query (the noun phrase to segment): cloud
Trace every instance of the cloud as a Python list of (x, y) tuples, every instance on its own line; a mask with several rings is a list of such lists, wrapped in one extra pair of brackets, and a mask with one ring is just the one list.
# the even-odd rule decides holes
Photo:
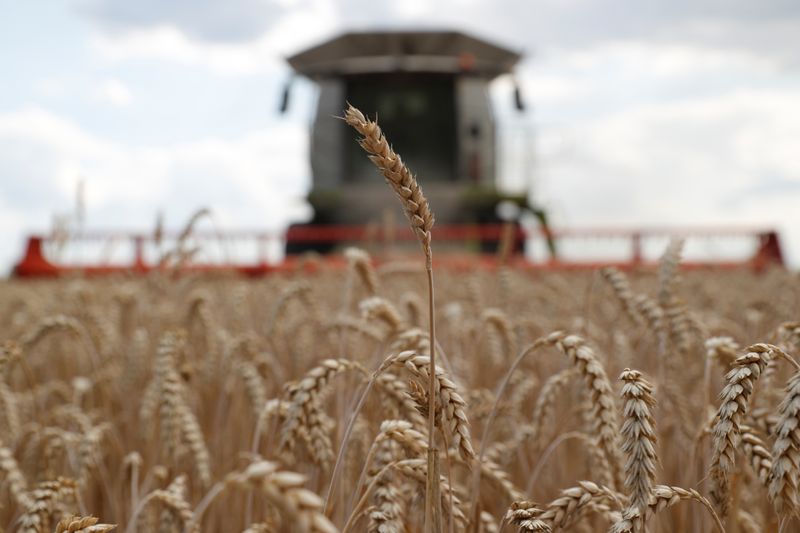
[(256, 39), (275, 23), (284, 13), (285, 9), (282, 3), (270, 0), (229, 0), (222, 2), (215, 0), (171, 0), (167, 2), (160, 0), (84, 0), (75, 3), (76, 9), (112, 31), (140, 30), (164, 26), (173, 26), (192, 39), (213, 42), (242, 42)]
[[(800, 192), (800, 174), (791, 155), (800, 142), (800, 90), (746, 89), (719, 96), (637, 106), (593, 120), (544, 133), (561, 137), (560, 147), (567, 138), (568, 148), (544, 156), (539, 165), (541, 199), (552, 208), (559, 223), (567, 225), (672, 225), (713, 224), (771, 226), (784, 230), (792, 261), (800, 261)], [(780, 195), (772, 188), (763, 186), (765, 179), (780, 186)]]
[(745, 71), (753, 76), (776, 72), (779, 66), (774, 59), (747, 51), (694, 44), (669, 44), (653, 43), (640, 41), (612, 41), (587, 49), (566, 52), (558, 58), (560, 67), (567, 70), (588, 72), (599, 74), (613, 69), (614, 73), (623, 72), (629, 76), (651, 76), (668, 79), (699, 75), (706, 77), (732, 71)]
[(0, 265), (9, 265), (22, 251), (15, 246), (19, 235), (26, 231), (46, 231), (53, 213), (69, 211), (72, 205), (75, 187), (81, 177), (86, 182), (87, 225), (96, 228), (149, 229), (157, 210), (163, 209), (171, 226), (179, 226), (197, 207), (210, 206), (222, 228), (277, 228), (286, 223), (290, 215), (292, 199), (302, 197), (308, 184), (306, 132), (302, 125), (284, 122), (234, 138), (214, 138), (165, 146), (132, 146), (106, 141), (86, 132), (76, 124), (40, 108), (30, 108), (0, 115), (0, 208), (3, 213), (0, 226)]
[(331, 35), (335, 27), (335, 22), (324, 4), (310, 12), (302, 11), (292, 12), (285, 16), (269, 31), (250, 41), (244, 42), (219, 42), (199, 40), (186, 33), (177, 25), (165, 23), (144, 27), (135, 27), (119, 32), (94, 32), (90, 38), (90, 47), (97, 55), (108, 63), (115, 64), (137, 59), (159, 60), (206, 68), (215, 74), (238, 76), (253, 74), (285, 67), (283, 58)]
[(133, 98), (132, 94), (128, 87), (122, 81), (115, 79), (105, 79), (96, 86), (95, 94), (98, 100), (112, 105), (118, 107), (125, 107), (129, 105)]
[[(664, 76), (686, 75), (687, 68), (720, 70), (747, 63), (762, 69), (790, 68), (800, 64), (800, 3), (778, 0), (760, 2), (757, 9), (747, 0), (725, 2), (684, 0), (646, 4), (620, 0), (543, 0), (539, 2), (455, 0), (436, 2), (376, 2), (369, 0), (284, 0), (280, 1), (236, 0), (231, 3), (181, 0), (177, 2), (102, 0), (84, 0), (79, 11), (97, 22), (91, 46), (104, 59), (115, 62), (145, 58), (203, 66), (217, 73), (248, 74), (281, 65), (280, 58), (343, 31), (371, 29), (461, 29), (525, 52), (538, 63), (561, 59), (578, 68), (599, 54), (619, 62), (648, 62)], [(656, 48), (658, 57), (648, 56)], [(638, 50), (629, 43), (640, 43)]]
[(44, 78), (34, 81), (32, 88), (35, 95), (48, 99), (59, 98), (64, 96), (67, 92), (65, 85), (61, 80), (49, 78)]

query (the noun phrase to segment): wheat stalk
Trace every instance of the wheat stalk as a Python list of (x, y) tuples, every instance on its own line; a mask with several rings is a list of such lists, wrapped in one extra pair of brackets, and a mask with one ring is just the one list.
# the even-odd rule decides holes
[[(432, 241), (431, 230), (434, 224), (434, 216), (417, 180), (390, 146), (377, 123), (369, 120), (357, 109), (349, 105), (343, 119), (364, 137), (359, 142), (362, 148), (369, 154), (369, 158), (382, 174), (399, 199), (405, 214), (421, 246), (426, 259), (426, 268), (429, 298), (429, 334), (431, 346), (428, 375), (436, 376), (435, 312), (433, 276)], [(426, 530), (433, 531), (441, 529), (440, 518), (437, 513), (438, 487), (436, 472), (438, 468), (434, 432), (435, 391), (434, 380), (429, 380), (429, 443), (426, 491)]]

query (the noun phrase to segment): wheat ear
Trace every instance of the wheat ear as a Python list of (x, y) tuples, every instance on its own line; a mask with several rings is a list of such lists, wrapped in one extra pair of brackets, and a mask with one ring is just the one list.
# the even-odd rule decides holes
[(572, 380), (577, 372), (576, 368), (567, 368), (549, 377), (541, 388), (534, 406), (531, 422), (518, 428), (516, 432), (505, 442), (496, 442), (487, 449), (484, 455), (495, 461), (500, 462), (511, 457), (517, 448), (527, 442), (531, 442), (534, 450), (540, 450), (544, 440), (546, 428), (554, 428), (552, 423), (556, 400), (560, 393)]
[(61, 519), (56, 528), (55, 533), (105, 533), (111, 531), (117, 527), (115, 524), (98, 524), (99, 519), (95, 517), (84, 517), (72, 516)]
[(433, 382), (435, 387), (436, 395), (440, 400), (441, 418), (443, 422), (443, 427), (450, 439), (450, 444), (457, 448), (462, 459), (468, 463), (475, 457), (470, 434), (465, 402), (460, 394), (456, 385), (447, 375), (442, 367), (436, 367), (436, 377), (433, 381), (429, 379), (429, 357), (417, 354), (412, 351), (405, 351), (387, 358), (381, 366), (380, 372), (392, 366), (402, 366), (425, 382)]
[(497, 521), (493, 515), (485, 511), (481, 511), (479, 518), (479, 524), (478, 533), (500, 533), (500, 527)]
[(711, 497), (723, 519), (728, 515), (730, 493), (728, 477), (733, 470), (735, 463), (735, 451), (738, 445), (742, 420), (747, 413), (748, 403), (756, 381), (762, 374), (773, 354), (769, 345), (757, 344), (748, 348), (748, 353), (737, 358), (726, 376), (726, 385), (720, 394), (721, 400), (713, 430), (714, 447), (709, 471), (711, 480)]
[(376, 388), (382, 393), (380, 397), (383, 408), (389, 413), (396, 414), (398, 418), (404, 419), (412, 423), (413, 428), (421, 430), (426, 427), (426, 421), (420, 414), (417, 408), (417, 405), (410, 394), (409, 388), (404, 381), (392, 373), (384, 372), (375, 380)]
[(27, 493), (27, 481), (10, 449), (0, 444), (0, 469), (5, 475), (5, 483), (18, 506), (22, 508), (27, 508), (31, 503), (30, 497)]
[(199, 533), (200, 530), (199, 525), (194, 519), (189, 503), (179, 494), (172, 490), (167, 490), (157, 489), (147, 494), (139, 503), (133, 513), (126, 529), (125, 533), (134, 533), (139, 516), (144, 509), (152, 502), (159, 502), (166, 507), (167, 510), (183, 524), (183, 533)]
[(504, 516), (504, 520), (510, 523), (518, 528), (519, 533), (537, 532), (542, 533), (549, 533), (553, 530), (548, 524), (539, 518), (543, 512), (534, 502), (526, 501), (520, 501), (514, 502)]
[(302, 487), (307, 479), (303, 475), (293, 472), (279, 470), (277, 464), (266, 461), (259, 461), (249, 465), (243, 472), (231, 474), (226, 481), (230, 484), (258, 488), (272, 504), (279, 508), (295, 527), (297, 532), (306, 533), (334, 533), (338, 531), (330, 521), (322, 514), (323, 504), (318, 495)]
[(541, 390), (534, 406), (531, 423), (535, 445), (535, 449), (539, 450), (543, 440), (543, 436), (545, 429), (551, 427), (556, 401), (559, 395), (571, 381), (577, 372), (575, 368), (568, 368), (553, 375), (546, 381)]
[(57, 480), (41, 482), (29, 495), (29, 505), (18, 521), (17, 533), (40, 533), (50, 530), (51, 526), (50, 516), (57, 510), (57, 504), (68, 494), (74, 494), (77, 485), (73, 480), (62, 478)]
[(770, 469), (768, 493), (777, 513), (782, 517), (796, 513), (798, 509), (797, 493), (798, 489), (798, 478), (800, 467), (800, 435), (797, 430), (800, 423), (800, 372), (793, 374), (786, 389), (786, 394), (778, 409), (779, 420), (774, 432), (775, 440), (772, 451), (772, 464)]
[(295, 444), (298, 440), (307, 441), (304, 436), (310, 437), (309, 453), (316, 464), (327, 467), (334, 457), (333, 447), (328, 432), (322, 423), (322, 411), (319, 400), (320, 395), (335, 376), (352, 369), (365, 374), (364, 368), (352, 361), (344, 359), (328, 359), (306, 373), (303, 379), (289, 388), (288, 395), (288, 413), (281, 430), (280, 449), (293, 454)]
[(671, 239), (665, 251), (660, 260), (659, 267), (659, 277), (658, 302), (661, 307), (665, 309), (671, 306), (675, 295), (675, 287), (678, 281), (677, 276), (678, 269), (682, 254), (684, 242), (683, 239)]
[(399, 198), (405, 213), (420, 243), (427, 258), (430, 259), (431, 251), (431, 232), (434, 222), (434, 216), (430, 210), (429, 205), (416, 179), (403, 162), (401, 158), (390, 146), (377, 123), (366, 118), (361, 111), (350, 105), (345, 112), (344, 120), (364, 137), (358, 141), (364, 150), (369, 154), (369, 158), (375, 165)]
[(642, 317), (637, 307), (635, 300), (635, 295), (625, 274), (615, 267), (605, 267), (600, 270), (602, 275), (612, 288), (615, 295), (622, 305), (626, 314), (635, 325), (643, 325)]
[(359, 308), (365, 320), (377, 319), (386, 324), (389, 328), (391, 333), (394, 334), (404, 328), (404, 322), (400, 314), (391, 302), (383, 298), (377, 297), (370, 297), (359, 302)]
[[(467, 524), (467, 519), (462, 510), (463, 505), (459, 498), (455, 495), (453, 490), (445, 477), (441, 476), (438, 481), (443, 490), (440, 499), (440, 508), (445, 509), (452, 509), (452, 514), (449, 518), (457, 527), (459, 531), (465, 531)], [(420, 459), (408, 459), (395, 463), (395, 469), (405, 476), (416, 481), (421, 484), (427, 483), (427, 461)], [(452, 500), (453, 506), (449, 507)]]
[(156, 378), (159, 391), (159, 411), (161, 423), (161, 437), (165, 440), (168, 456), (177, 463), (185, 450), (183, 446), (187, 445), (193, 457), (195, 469), (203, 486), (207, 487), (211, 482), (210, 456), (198, 421), (184, 397), (185, 391), (180, 377), (175, 367), (175, 355), (182, 345), (180, 337), (173, 332), (166, 332), (158, 348)]
[[(371, 533), (400, 533), (404, 532), (402, 517), (402, 496), (401, 491), (397, 486), (393, 475), (388, 474), (377, 479), (372, 500), (374, 508), (369, 514), (370, 522), (367, 530)], [(375, 457), (375, 461), (371, 467), (369, 473), (371, 480), (387, 465), (396, 459), (400, 447), (394, 440), (386, 439), (379, 444)], [(353, 493), (358, 495), (358, 490)]]
[(242, 533), (274, 533), (276, 530), (273, 524), (266, 522), (257, 522), (249, 525)]
[(745, 456), (750, 464), (753, 471), (763, 485), (767, 486), (770, 478), (770, 473), (773, 463), (771, 454), (764, 441), (757, 433), (755, 429), (749, 426), (742, 424), (740, 427), (741, 445)]
[(554, 530), (567, 527), (576, 520), (580, 518), (584, 512), (589, 509), (592, 503), (604, 503), (613, 504), (616, 508), (620, 508), (623, 497), (610, 488), (590, 481), (581, 481), (578, 485), (561, 491), (560, 496), (548, 504), (538, 518)]
[(350, 265), (354, 270), (370, 295), (375, 296), (378, 291), (378, 280), (377, 275), (372, 265), (370, 255), (365, 251), (358, 248), (350, 247), (345, 250), (344, 254)]
[(619, 377), (623, 382), (621, 394), (624, 403), (623, 408), (624, 420), (621, 429), (623, 440), (622, 449), (627, 458), (625, 466), (626, 477), (625, 483), (630, 495), (630, 504), (641, 511), (646, 521), (647, 505), (652, 486), (655, 480), (655, 471), (657, 463), (655, 423), (651, 411), (656, 404), (652, 394), (652, 386), (637, 370), (625, 369)]
[[(646, 514), (653, 515), (682, 501), (690, 500), (695, 501), (703, 505), (711, 516), (717, 530), (721, 533), (726, 532), (721, 521), (708, 500), (699, 494), (696, 490), (664, 485), (653, 486)], [(609, 533), (633, 533), (640, 530), (639, 525), (642, 521), (642, 514), (638, 509), (630, 507), (624, 512), (621, 518), (609, 529)]]
[(592, 433), (598, 436), (600, 445), (607, 457), (612, 470), (615, 487), (622, 487), (621, 462), (617, 440), (618, 425), (617, 420), (617, 408), (612, 388), (602, 365), (589, 345), (580, 337), (573, 335), (563, 335), (555, 344), (569, 359), (583, 377), (591, 405), (590, 418), (592, 425), (591, 429)]
[(267, 395), (262, 378), (255, 366), (248, 361), (238, 361), (235, 366), (245, 385), (245, 392), (253, 412), (258, 416), (266, 403), (267, 399)]

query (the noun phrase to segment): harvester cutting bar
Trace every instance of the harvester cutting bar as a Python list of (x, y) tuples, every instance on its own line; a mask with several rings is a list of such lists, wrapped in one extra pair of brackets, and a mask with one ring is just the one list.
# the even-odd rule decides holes
[[(304, 225), (292, 227), (286, 232), (253, 231), (197, 232), (181, 240), (177, 234), (158, 236), (132, 232), (86, 232), (65, 240), (41, 236), (29, 236), (24, 257), (14, 268), (14, 274), (21, 277), (55, 276), (78, 273), (84, 274), (145, 273), (155, 270), (202, 272), (236, 272), (252, 275), (294, 270), (301, 264), (310, 264), (308, 255), (283, 255), (286, 245), (299, 245), (306, 248), (340, 250), (347, 246), (358, 246), (368, 249), (378, 261), (395, 259), (404, 253), (411, 254), (414, 237), (408, 228), (391, 228), (374, 225)], [(760, 228), (715, 228), (711, 227), (627, 229), (621, 228), (572, 228), (545, 230), (508, 225), (443, 225), (434, 227), (435, 257), (440, 266), (456, 268), (493, 268), (503, 264), (532, 269), (582, 269), (613, 265), (623, 268), (645, 267), (655, 263), (669, 239), (680, 238), (687, 240), (684, 267), (745, 268), (760, 270), (770, 265), (784, 265), (777, 231)], [(339, 254), (314, 255), (315, 262), (335, 266), (343, 264)], [(491, 254), (480, 253), (488, 244), (499, 252)]]

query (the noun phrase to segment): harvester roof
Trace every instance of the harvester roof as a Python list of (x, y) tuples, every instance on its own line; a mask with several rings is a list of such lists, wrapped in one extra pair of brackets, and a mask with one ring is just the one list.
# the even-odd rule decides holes
[(288, 62), (298, 72), (311, 78), (400, 71), (411, 72), (468, 73), (492, 78), (510, 72), (522, 55), (516, 52), (478, 38), (455, 31), (377, 31), (346, 33), (289, 57)]

